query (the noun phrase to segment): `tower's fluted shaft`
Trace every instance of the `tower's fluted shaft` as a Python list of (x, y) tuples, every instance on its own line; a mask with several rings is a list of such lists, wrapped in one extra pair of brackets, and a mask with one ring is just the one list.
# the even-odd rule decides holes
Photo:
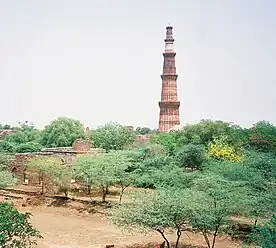
[(161, 75), (162, 81), (161, 100), (159, 103), (160, 110), (159, 121), (159, 132), (166, 132), (178, 125), (180, 125), (180, 121), (179, 112), (180, 102), (178, 101), (177, 88), (177, 79), (178, 75), (176, 74), (175, 57), (176, 54), (174, 48), (174, 40), (171, 26), (166, 27), (165, 50), (163, 54), (164, 58), (163, 69), (163, 74)]

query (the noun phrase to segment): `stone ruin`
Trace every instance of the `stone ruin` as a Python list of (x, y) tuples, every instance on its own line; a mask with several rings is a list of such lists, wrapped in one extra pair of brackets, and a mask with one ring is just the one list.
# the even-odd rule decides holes
[[(38, 186), (41, 185), (42, 176), (32, 173), (26, 173), (27, 167), (27, 161), (31, 158), (38, 156), (47, 156), (51, 157), (52, 156), (59, 157), (62, 163), (69, 166), (76, 159), (77, 155), (81, 154), (98, 153), (103, 153), (106, 151), (103, 149), (95, 148), (91, 148), (91, 143), (87, 140), (76, 139), (72, 146), (72, 147), (45, 148), (39, 152), (27, 153), (19, 153), (15, 154), (14, 158), (11, 160), (9, 168), (10, 172), (18, 179), (18, 183), (22, 185)], [(53, 184), (51, 178), (46, 176), (44, 179), (47, 182), (44, 182), (45, 188), (45, 194), (50, 194), (48, 195), (54, 194), (54, 189)]]

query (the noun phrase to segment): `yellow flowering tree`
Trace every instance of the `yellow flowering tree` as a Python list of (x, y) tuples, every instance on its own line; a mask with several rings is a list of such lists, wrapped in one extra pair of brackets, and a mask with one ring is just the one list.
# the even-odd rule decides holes
[(209, 157), (221, 160), (224, 160), (234, 162), (239, 162), (243, 160), (243, 153), (241, 150), (237, 150), (233, 147), (227, 144), (224, 137), (219, 137), (221, 138), (216, 138), (211, 142), (209, 144), (207, 153)]

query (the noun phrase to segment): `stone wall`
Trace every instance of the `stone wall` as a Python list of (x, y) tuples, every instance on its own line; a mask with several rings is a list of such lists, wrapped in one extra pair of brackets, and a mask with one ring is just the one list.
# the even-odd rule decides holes
[(78, 152), (79, 153), (86, 153), (90, 151), (91, 149), (91, 142), (90, 144), (89, 140), (84, 140), (78, 139), (73, 143), (72, 148), (73, 150)]
[[(79, 154), (99, 153), (103, 153), (106, 151), (103, 149), (96, 149), (90, 148), (90, 144), (89, 141), (81, 140), (76, 140), (73, 145), (73, 147), (46, 148), (44, 148), (41, 152), (16, 154), (12, 161), (11, 161), (9, 169), (18, 180), (20, 184), (26, 184), (35, 186), (39, 186), (41, 182), (41, 176), (37, 173), (31, 173), (27, 171), (27, 164), (28, 160), (37, 156), (58, 157), (60, 158), (60, 163), (69, 166), (72, 164)], [(46, 194), (50, 195), (54, 194), (54, 189), (52, 181), (50, 177), (44, 177), (45, 193)]]

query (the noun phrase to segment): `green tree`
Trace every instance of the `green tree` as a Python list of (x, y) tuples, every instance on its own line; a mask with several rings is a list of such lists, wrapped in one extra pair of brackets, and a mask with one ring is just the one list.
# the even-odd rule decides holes
[(84, 131), (84, 127), (80, 122), (80, 121), (72, 119), (65, 117), (60, 117), (55, 120), (51, 122), (52, 123), (44, 128), (42, 135), (42, 144), (46, 147), (67, 147), (72, 146), (73, 142), (78, 138), (85, 138)]
[(146, 127), (137, 127), (135, 131), (138, 135), (144, 135), (153, 133), (155, 130), (151, 130), (150, 128)]
[(38, 239), (42, 237), (39, 232), (39, 231), (34, 228), (30, 222), (30, 218), (31, 214), (29, 213), (21, 213), (14, 207), (11, 204), (7, 203), (0, 202), (0, 246), (4, 248), (29, 248), (36, 244)]
[(12, 157), (9, 155), (4, 153), (0, 153), (0, 187), (12, 186), (12, 185), (16, 184), (17, 180), (13, 176), (8, 170), (9, 165)]
[(111, 150), (121, 150), (126, 146), (133, 143), (135, 140), (135, 132), (117, 123), (112, 123), (112, 122), (99, 127), (96, 129), (92, 131), (92, 137), (93, 146), (98, 148), (102, 148), (106, 150), (107, 152)]
[(205, 160), (205, 149), (203, 145), (199, 145), (189, 144), (190, 145), (186, 145), (180, 148), (176, 151), (176, 155), (175, 157), (181, 167), (187, 168), (191, 168), (192, 170), (196, 169), (200, 169), (203, 164), (203, 163)]
[(12, 156), (10, 156), (10, 155), (6, 153), (1, 153), (0, 151), (0, 171), (5, 170), (7, 170), (9, 166), (10, 162), (11, 158), (12, 160)]
[(4, 187), (11, 186), (15, 184), (16, 184), (17, 181), (10, 172), (6, 171), (0, 171), (0, 187)]
[(171, 228), (176, 230), (177, 237), (175, 241), (175, 247), (178, 248), (180, 244), (180, 239), (187, 215), (185, 207), (185, 196), (193, 197), (195, 192), (190, 192), (183, 196), (183, 192), (175, 190), (171, 190), (169, 191), (158, 191), (140, 192), (135, 194), (132, 202), (124, 203), (112, 208), (109, 214), (110, 221), (125, 230), (135, 230), (144, 232), (153, 230), (159, 233), (165, 241), (168, 248), (172, 247), (172, 243), (166, 236), (165, 229)]
[(251, 151), (246, 153), (244, 164), (248, 167), (255, 169), (262, 173), (262, 174), (266, 180), (271, 181), (275, 181), (276, 175), (276, 165), (275, 167), (276, 161), (276, 156), (274, 153), (270, 153), (258, 152)]
[(41, 132), (32, 125), (28, 124), (28, 122), (22, 124), (20, 123), (19, 127), (14, 128), (14, 133), (13, 133), (9, 135), (5, 136), (4, 140), (0, 143), (0, 151), (7, 152), (20, 152), (18, 153), (25, 152), (33, 152), (41, 150), (42, 146), (41, 145)]
[(41, 150), (43, 147), (40, 143), (31, 141), (31, 142), (24, 143), (20, 144), (16, 147), (14, 149), (15, 152), (18, 153), (19, 153), (36, 152)]
[(27, 165), (27, 172), (36, 173), (41, 176), (42, 180), (41, 189), (42, 194), (46, 193), (45, 192), (45, 182), (46, 177), (50, 177), (54, 182), (59, 179), (62, 175), (62, 172), (67, 168), (61, 164), (60, 158), (56, 157), (41, 156), (37, 156), (28, 160)]
[(68, 194), (71, 188), (71, 180), (73, 175), (72, 170), (69, 166), (59, 167), (59, 171), (58, 169), (55, 179), (54, 177), (54, 183), (58, 188), (58, 192), (66, 194), (65, 195), (65, 197), (68, 197)]
[(169, 155), (171, 155), (175, 154), (176, 149), (178, 146), (180, 138), (181, 138), (182, 132), (178, 131), (170, 131), (172, 132), (164, 133), (159, 133), (150, 137), (150, 141), (153, 143), (159, 144), (163, 146), (167, 151)]
[(123, 193), (125, 189), (129, 185), (132, 180), (132, 178), (126, 171), (131, 165), (130, 161), (127, 158), (123, 153), (113, 151), (109, 153), (84, 155), (78, 158), (76, 162), (73, 166), (76, 178), (83, 180), (89, 188), (93, 185), (100, 187), (102, 191), (102, 200), (104, 203), (108, 191), (108, 187), (117, 183), (121, 185), (121, 198)]
[(253, 125), (253, 128), (249, 129), (249, 134), (250, 146), (255, 149), (259, 151), (266, 152), (276, 152), (276, 126), (273, 125), (266, 121), (260, 121)]

